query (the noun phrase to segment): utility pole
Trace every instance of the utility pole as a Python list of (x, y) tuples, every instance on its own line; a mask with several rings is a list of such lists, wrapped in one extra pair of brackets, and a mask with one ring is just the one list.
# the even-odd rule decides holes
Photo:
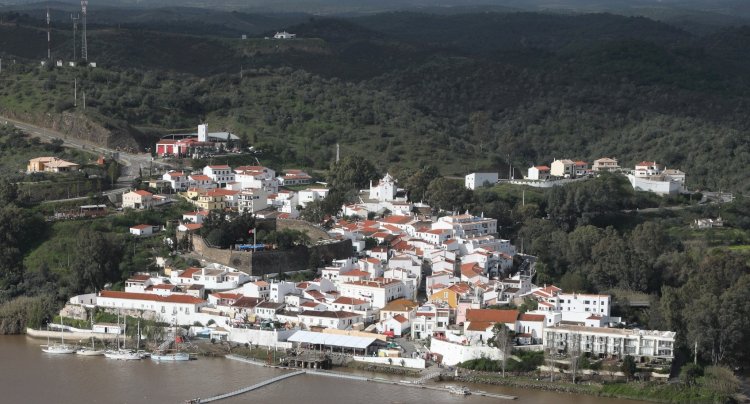
[(78, 106), (77, 105), (77, 78), (74, 78), (74, 107)]
[(47, 42), (48, 48), (47, 59), (51, 64), (51, 40), (50, 15), (50, 11), (48, 6), (47, 9), (46, 15), (47, 31)]

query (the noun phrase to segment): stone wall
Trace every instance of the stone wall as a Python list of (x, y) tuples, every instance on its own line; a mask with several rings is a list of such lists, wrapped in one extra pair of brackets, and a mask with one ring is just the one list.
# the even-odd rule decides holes
[(215, 262), (235, 268), (254, 276), (259, 276), (289, 272), (303, 271), (310, 268), (311, 256), (316, 257), (314, 261), (349, 258), (352, 254), (352, 245), (350, 240), (338, 241), (309, 247), (299, 246), (287, 251), (262, 251), (252, 252), (238, 251), (209, 247), (199, 235), (192, 235), (192, 242), (194, 251), (209, 261)]

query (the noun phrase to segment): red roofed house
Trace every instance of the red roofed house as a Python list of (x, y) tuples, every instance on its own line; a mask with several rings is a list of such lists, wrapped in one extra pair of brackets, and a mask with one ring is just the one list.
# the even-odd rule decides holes
[(535, 166), (528, 169), (527, 179), (534, 180), (545, 180), (549, 179), (550, 175), (550, 167), (543, 165)]
[(407, 289), (405, 284), (399, 280), (377, 278), (377, 279), (366, 281), (359, 281), (344, 283), (341, 285), (340, 290), (342, 296), (351, 297), (367, 300), (372, 304), (372, 308), (383, 308), (390, 301), (406, 297)]
[(153, 313), (153, 317), (170, 324), (185, 325), (192, 325), (195, 320), (194, 314), (200, 311), (201, 308), (209, 304), (207, 301), (193, 296), (176, 294), (165, 296), (161, 296), (156, 294), (109, 291), (104, 290), (97, 296), (96, 303), (98, 307), (123, 309), (124, 310), (136, 310)]
[(155, 226), (147, 224), (142, 224), (130, 227), (130, 234), (137, 236), (148, 236), (153, 234), (159, 230), (159, 226)]
[(546, 318), (545, 314), (532, 314), (524, 313), (519, 316), (517, 324), (517, 332), (516, 339), (520, 345), (542, 344), (543, 334)]
[(377, 329), (379, 333), (388, 335), (392, 337), (400, 337), (408, 333), (411, 326), (411, 323), (409, 319), (400, 314), (396, 315), (388, 318), (377, 323)]
[(213, 181), (211, 177), (201, 174), (193, 174), (188, 176), (189, 187), (194, 188), (192, 187), (203, 189), (211, 189), (216, 187), (216, 185)]
[(144, 190), (135, 190), (123, 194), (122, 208), (141, 209), (145, 209), (153, 207), (154, 204), (153, 195), (152, 193)]
[(515, 310), (479, 309), (469, 309), (466, 313), (466, 321), (464, 324), (464, 333), (471, 341), (477, 338), (481, 341), (486, 341), (493, 336), (492, 328), (498, 323), (502, 323), (512, 331), (517, 332), (517, 323), (519, 316), (519, 312)]
[(230, 166), (226, 165), (208, 165), (203, 168), (203, 174), (209, 177), (213, 182), (217, 183), (219, 187), (224, 188), (227, 184), (235, 181), (235, 175)]

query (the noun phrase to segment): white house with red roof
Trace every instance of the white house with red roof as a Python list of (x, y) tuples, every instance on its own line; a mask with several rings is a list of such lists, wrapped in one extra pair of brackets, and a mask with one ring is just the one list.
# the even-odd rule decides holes
[(392, 337), (400, 337), (409, 333), (410, 328), (411, 324), (410, 320), (404, 316), (400, 314), (395, 315), (387, 318), (378, 322), (376, 328), (379, 333), (388, 335)]
[(273, 193), (277, 193), (279, 184), (274, 170), (263, 166), (242, 166), (234, 168), (235, 176), (235, 181), (241, 183), (242, 189), (250, 188), (253, 189), (262, 189), (271, 194)]
[(402, 281), (393, 279), (378, 278), (373, 280), (349, 282), (342, 284), (339, 290), (342, 296), (352, 297), (369, 301), (373, 308), (382, 308), (389, 302), (401, 298), (407, 298), (407, 288)]
[(172, 189), (176, 191), (184, 191), (188, 189), (189, 185), (188, 174), (181, 171), (176, 171), (172, 170), (162, 175), (162, 179), (169, 182)]
[(411, 324), (411, 335), (413, 339), (420, 340), (425, 339), (429, 337), (445, 335), (450, 323), (450, 308), (446, 305), (431, 303), (427, 303), (416, 308), (415, 316)]
[(344, 311), (332, 311), (304, 311), (298, 314), (298, 321), (308, 329), (311, 327), (320, 327), (338, 329), (344, 330), (353, 328), (353, 326), (364, 321), (362, 314)]
[(203, 285), (206, 290), (226, 291), (237, 288), (251, 280), (250, 276), (244, 272), (218, 264), (212, 264), (201, 268), (192, 267), (184, 270), (173, 270), (170, 275), (170, 282), (174, 284), (198, 284)]
[(271, 284), (266, 281), (262, 280), (254, 280), (256, 281), (251, 281), (244, 284), (239, 288), (232, 291), (236, 293), (240, 293), (245, 296), (250, 297), (259, 298), (264, 300), (268, 300), (270, 296), (270, 286)]
[(160, 226), (156, 226), (148, 224), (139, 224), (129, 228), (130, 234), (137, 236), (149, 236), (154, 234), (154, 233), (159, 231)]
[(217, 185), (214, 182), (211, 177), (203, 174), (192, 174), (188, 176), (189, 189), (190, 188), (207, 189), (211, 189), (216, 188)]
[(195, 314), (199, 312), (201, 308), (206, 306), (210, 303), (202, 299), (187, 295), (182, 295), (174, 294), (166, 296), (161, 296), (156, 294), (123, 292), (106, 290), (100, 292), (96, 299), (96, 306), (113, 309), (147, 311), (153, 312), (158, 319), (171, 324), (184, 325), (192, 325), (196, 319)]
[(329, 310), (353, 312), (362, 315), (363, 319), (370, 321), (373, 317), (373, 313), (371, 308), (371, 304), (369, 301), (352, 297), (340, 296), (328, 304)]
[(298, 169), (290, 169), (285, 171), (284, 175), (277, 177), (280, 186), (288, 186), (303, 185), (312, 183), (313, 178), (310, 175), (303, 171)]
[(235, 181), (235, 174), (229, 165), (208, 165), (203, 168), (203, 174), (209, 177), (214, 183), (218, 184), (218, 187), (222, 188), (226, 187), (227, 184)]
[(528, 168), (527, 175), (526, 179), (533, 180), (548, 180), (550, 177), (550, 167), (545, 165), (539, 165)]
[(123, 194), (122, 208), (141, 209), (147, 209), (153, 207), (155, 203), (154, 200), (154, 195), (150, 192), (143, 190), (134, 190)]

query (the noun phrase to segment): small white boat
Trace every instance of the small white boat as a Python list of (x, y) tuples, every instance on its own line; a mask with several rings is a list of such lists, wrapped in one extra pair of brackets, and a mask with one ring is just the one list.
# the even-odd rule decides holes
[(471, 392), (468, 388), (461, 386), (447, 386), (446, 389), (452, 394), (465, 396), (471, 394)]
[(71, 354), (76, 353), (77, 347), (65, 344), (57, 344), (53, 345), (47, 345), (43, 346), (42, 351), (46, 353), (55, 354)]
[(84, 347), (79, 349), (75, 352), (77, 355), (86, 356), (101, 356), (105, 354), (105, 350), (100, 350), (87, 347)]
[(140, 353), (128, 350), (114, 350), (112, 351), (108, 351), (104, 353), (105, 358), (120, 360), (139, 360), (144, 359)]
[(185, 352), (175, 352), (177, 353), (153, 354), (151, 355), (151, 359), (155, 361), (190, 361), (190, 355)]
[[(58, 344), (50, 344), (49, 337), (48, 333), (48, 345), (43, 345), (42, 351), (46, 353), (55, 354), (72, 354), (77, 351), (77, 347), (72, 345), (65, 344), (64, 337), (64, 332), (63, 319), (61, 316), (60, 323), (60, 330), (61, 342)], [(49, 324), (48, 329), (49, 331)]]
[(91, 338), (91, 347), (87, 347), (83, 346), (75, 352), (77, 355), (86, 356), (101, 356), (105, 354), (105, 350), (101, 349), (96, 349), (95, 341), (93, 335)]

